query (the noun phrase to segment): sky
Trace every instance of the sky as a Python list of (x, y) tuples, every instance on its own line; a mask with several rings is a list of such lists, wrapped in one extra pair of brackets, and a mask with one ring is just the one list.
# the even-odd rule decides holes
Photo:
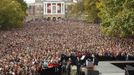
[[(23, 0), (27, 2), (25, 3), (34, 3), (36, 1), (34, 0)], [(77, 0), (73, 0), (75, 1)]]
[(34, 3), (35, 0), (23, 0), (27, 2), (25, 3)]

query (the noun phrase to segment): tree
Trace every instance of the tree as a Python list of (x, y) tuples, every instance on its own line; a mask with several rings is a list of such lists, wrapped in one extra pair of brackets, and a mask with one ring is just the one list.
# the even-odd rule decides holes
[(97, 3), (97, 6), (100, 11), (99, 15), (102, 21), (101, 26), (101, 30), (104, 35), (111, 36), (123, 37), (134, 36), (134, 0), (99, 0), (101, 1)]
[(24, 12), (25, 11), (27, 10), (27, 5), (25, 1), (23, 0), (17, 0), (21, 5), (21, 6)]
[(73, 14), (73, 16), (79, 16), (84, 18), (84, 20), (86, 20), (88, 22), (93, 22), (94, 23), (98, 21), (99, 19), (98, 15), (97, 15), (99, 11), (96, 6), (96, 2), (99, 0), (83, 0), (71, 6), (72, 9), (69, 10), (71, 10), (71, 14)]
[(71, 6), (68, 6), (69, 15), (72, 16), (78, 17), (78, 16), (82, 15), (83, 11), (84, 11), (84, 7), (82, 2), (78, 2), (78, 3), (70, 5)]
[(0, 5), (0, 28), (3, 29), (7, 29), (15, 27), (19, 27), (22, 26), (24, 18), (25, 18), (25, 11), (23, 11), (23, 10), (20, 3), (19, 3), (15, 0), (1, 0)]
[(97, 15), (99, 11), (96, 6), (96, 2), (99, 0), (83, 0), (84, 10), (85, 16), (86, 14), (85, 20), (89, 22), (95, 22), (99, 20), (99, 19), (98, 15)]

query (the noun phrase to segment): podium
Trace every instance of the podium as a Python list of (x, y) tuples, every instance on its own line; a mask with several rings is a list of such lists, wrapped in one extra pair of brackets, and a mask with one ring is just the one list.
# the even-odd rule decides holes
[(84, 74), (87, 75), (99, 75), (99, 71), (97, 71), (94, 69), (94, 65), (92, 64), (91, 64), (87, 66), (82, 68), (82, 70), (81, 68), (82, 72), (86, 73)]
[(94, 65), (95, 64), (91, 63), (86, 66), (86, 67), (88, 71), (93, 71), (94, 69)]
[(94, 66), (90, 66), (92, 67), (86, 67), (88, 71), (94, 71)]
[(88, 75), (99, 75), (99, 71), (90, 71), (89, 70)]

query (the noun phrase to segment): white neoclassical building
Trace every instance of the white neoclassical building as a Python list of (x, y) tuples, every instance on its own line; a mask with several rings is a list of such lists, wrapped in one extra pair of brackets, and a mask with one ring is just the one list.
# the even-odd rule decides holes
[(46, 0), (44, 3), (44, 13), (43, 13), (45, 17), (48, 17), (49, 19), (49, 17), (54, 19), (59, 18), (64, 18), (65, 16), (65, 2), (61, 0), (54, 0), (56, 1), (52, 0)]
[(41, 18), (54, 19), (55, 20), (56, 19), (65, 18), (67, 11), (67, 6), (76, 2), (76, 0), (35, 0), (35, 3), (28, 4), (28, 8), (27, 12), (29, 17), (34, 18)]

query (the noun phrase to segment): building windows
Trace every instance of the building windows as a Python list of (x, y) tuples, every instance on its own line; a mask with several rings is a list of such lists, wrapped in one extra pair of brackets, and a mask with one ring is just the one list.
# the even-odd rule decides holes
[(47, 13), (51, 13), (51, 4), (49, 2), (47, 5)]
[(65, 10), (64, 12), (65, 7), (63, 2), (45, 2), (44, 5), (44, 14), (64, 14)]
[(52, 5), (56, 5), (56, 3), (52, 3)]
[(61, 13), (61, 3), (58, 3), (57, 6), (57, 12), (60, 13)]
[(52, 14), (56, 14), (56, 5), (53, 5), (52, 8), (52, 12), (53, 10)]
[(52, 3), (52, 14), (56, 14), (56, 3)]

